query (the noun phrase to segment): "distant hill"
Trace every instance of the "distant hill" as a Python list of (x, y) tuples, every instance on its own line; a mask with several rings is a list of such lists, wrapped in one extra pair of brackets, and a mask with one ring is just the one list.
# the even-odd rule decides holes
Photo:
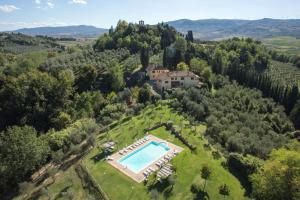
[(291, 36), (295, 37), (300, 38), (300, 19), (294, 19), (284, 20), (274, 19), (264, 18), (266, 19), (254, 20), (242, 20), (220, 19), (192, 20), (184, 19), (174, 21), (166, 22), (170, 25), (174, 27), (179, 31), (185, 33), (189, 30), (193, 31), (195, 37), (200, 39), (207, 40), (218, 40), (233, 37), (235, 36), (240, 37), (249, 37), (256, 38), (260, 39), (275, 36)]
[(34, 37), (27, 35), (26, 35), (19, 33), (9, 33), (1, 32), (0, 35), (0, 52), (13, 53), (22, 53), (38, 51), (49, 50), (61, 50), (63, 47), (59, 44), (57, 39), (48, 37), (46, 36), (40, 36)]
[(29, 28), (19, 29), (13, 32), (16, 32), (28, 35), (43, 35), (53, 37), (77, 37), (84, 38), (97, 37), (109, 31), (107, 29), (99, 28), (92, 26), (80, 25), (78, 26), (71, 26), (51, 27), (45, 27)]

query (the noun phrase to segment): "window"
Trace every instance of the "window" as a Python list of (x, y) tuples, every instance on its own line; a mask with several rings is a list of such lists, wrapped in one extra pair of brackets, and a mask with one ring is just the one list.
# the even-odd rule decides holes
[(169, 81), (165, 81), (166, 85), (168, 82)]
[(174, 80), (174, 78), (171, 78), (171, 80)]
[(194, 80), (194, 77), (192, 77), (191, 80)]
[(153, 73), (155, 73), (154, 69), (152, 72)]
[(181, 80), (184, 80), (184, 77), (181, 77)]

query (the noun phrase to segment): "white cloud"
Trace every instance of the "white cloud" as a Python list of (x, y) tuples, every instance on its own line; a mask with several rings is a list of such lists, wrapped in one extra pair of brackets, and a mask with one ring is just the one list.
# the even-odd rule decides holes
[(73, 0), (71, 1), (70, 2), (70, 3), (77, 4), (87, 4), (88, 3), (87, 0)]
[(49, 8), (54, 8), (54, 3), (51, 1), (47, 1), (46, 4), (47, 4)]
[(7, 13), (10, 13), (14, 11), (20, 9), (16, 7), (17, 6), (11, 5), (0, 5), (0, 11)]
[(34, 1), (37, 6), (36, 8), (43, 9), (54, 8), (55, 6), (54, 0), (36, 0)]

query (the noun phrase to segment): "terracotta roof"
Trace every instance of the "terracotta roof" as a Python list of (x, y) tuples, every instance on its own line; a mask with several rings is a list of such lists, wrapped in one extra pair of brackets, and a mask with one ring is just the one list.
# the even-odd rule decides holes
[(173, 72), (164, 73), (160, 74), (157, 78), (156, 76), (156, 79), (163, 79), (175, 77), (191, 77), (198, 78), (200, 77), (195, 74), (191, 72), (187, 71), (171, 71)]

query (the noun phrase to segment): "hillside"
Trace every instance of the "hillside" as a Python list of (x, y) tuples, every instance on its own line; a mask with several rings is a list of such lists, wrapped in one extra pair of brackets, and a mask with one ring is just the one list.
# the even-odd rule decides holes
[(99, 28), (92, 26), (82, 25), (78, 25), (80, 26), (71, 26), (51, 27), (45, 27), (29, 28), (19, 29), (13, 32), (24, 33), (22, 34), (33, 35), (44, 35), (54, 37), (84, 37), (82, 38), (97, 37), (105, 33), (108, 31), (107, 29)]
[(0, 33), (0, 52), (15, 53), (21, 53), (38, 51), (49, 50), (58, 50), (62, 49), (62, 45), (58, 44), (56, 39), (48, 37), (41, 36), (35, 37), (30, 36), (18, 33)]
[(264, 18), (266, 19), (254, 20), (246, 20), (216, 19), (194, 20), (183, 19), (174, 21), (166, 22), (170, 25), (174, 27), (179, 31), (185, 33), (189, 30), (193, 30), (195, 37), (205, 40), (218, 40), (232, 37), (237, 36), (241, 36), (257, 38), (261, 39), (262, 38), (273, 36), (289, 36), (300, 37), (300, 20), (298, 19), (283, 20)]

